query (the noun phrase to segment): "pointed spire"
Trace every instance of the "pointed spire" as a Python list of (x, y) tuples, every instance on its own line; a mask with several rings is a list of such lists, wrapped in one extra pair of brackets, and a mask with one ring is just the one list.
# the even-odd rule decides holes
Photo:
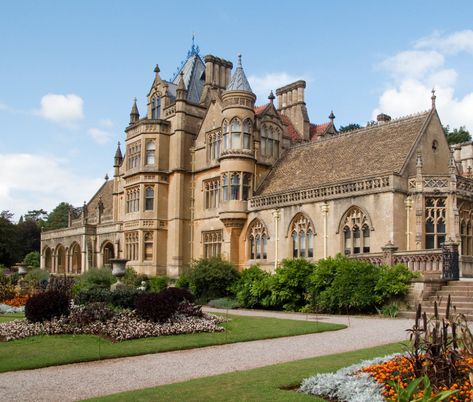
[(273, 91), (271, 90), (269, 95), (268, 98), (272, 104), (273, 104), (275, 97)]
[(431, 98), (432, 104), (432, 109), (435, 109), (436, 105), (436, 100), (435, 89), (433, 88), (431, 92), (432, 94)]
[(182, 100), (186, 99), (186, 88), (184, 80), (184, 73), (181, 71), (179, 79), (178, 84), (176, 91), (176, 99), (178, 100)]
[(241, 53), (238, 56), (238, 64), (234, 74), (231, 79), (227, 87), (227, 91), (244, 91), (248, 92), (253, 93), (249, 83), (244, 72), (241, 61)]
[(114, 167), (118, 167), (122, 164), (123, 158), (122, 153), (120, 147), (120, 143), (118, 140), (117, 148), (114, 159)]
[(334, 118), (335, 120), (335, 114), (334, 116), (333, 110), (332, 110), (328, 118), (329, 118), (332, 124), (333, 124)]
[(109, 179), (108, 173), (106, 173), (105, 178), (104, 177), (105, 181), (106, 181), (110, 180)]
[(130, 114), (130, 124), (136, 123), (139, 119), (140, 116), (139, 113), (137, 106), (137, 99), (135, 96), (134, 100)]
[(154, 71), (157, 75), (160, 71), (160, 68), (159, 67), (157, 63), (154, 69)]

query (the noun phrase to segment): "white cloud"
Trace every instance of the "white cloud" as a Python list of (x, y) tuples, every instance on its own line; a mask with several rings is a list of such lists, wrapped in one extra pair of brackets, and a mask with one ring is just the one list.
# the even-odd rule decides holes
[(256, 94), (258, 99), (257, 103), (262, 104), (267, 102), (267, 98), (271, 90), (276, 91), (274, 90), (278, 88), (294, 82), (301, 79), (305, 79), (301, 76), (291, 75), (285, 72), (278, 72), (274, 73), (268, 73), (262, 76), (258, 76), (254, 75), (248, 76), (248, 80), (254, 93)]
[(40, 109), (36, 111), (36, 114), (44, 118), (44, 119), (63, 124), (67, 126), (72, 126), (84, 117), (83, 108), (83, 100), (80, 96), (73, 94), (64, 95), (60, 94), (53, 94), (49, 93), (41, 98), (41, 105)]
[(435, 32), (431, 35), (420, 39), (415, 43), (415, 47), (420, 49), (425, 48), (436, 49), (444, 53), (451, 54), (455, 54), (463, 51), (468, 52), (473, 54), (473, 30), (465, 30), (456, 32), (449, 35), (443, 35), (439, 32)]
[[(378, 113), (387, 113), (394, 117), (410, 114), (431, 108), (431, 89), (436, 88), (436, 106), (443, 124), (453, 127), (466, 126), (473, 134), (473, 92), (460, 97), (456, 95), (455, 90), (458, 84), (459, 75), (454, 68), (446, 68), (445, 64), (452, 61), (447, 57), (461, 51), (473, 54), (473, 31), (460, 31), (444, 37), (437, 33), (429, 37), (421, 39), (414, 44), (415, 48), (424, 50), (406, 50), (386, 59), (379, 65), (392, 76), (386, 87), (380, 96), (377, 107), (373, 111), (373, 120)], [(465, 57), (472, 57), (468, 53)]]
[(404, 51), (384, 60), (379, 66), (387, 71), (397, 78), (402, 78), (406, 77), (413, 78), (418, 78), (435, 69), (441, 67), (444, 63), (444, 56), (436, 51)]
[(112, 121), (113, 120), (107, 119), (100, 119), (99, 121), (99, 125), (102, 125), (100, 126), (110, 128), (114, 125)]
[(109, 132), (98, 128), (91, 128), (87, 130), (87, 131), (89, 135), (96, 143), (101, 145), (106, 143), (109, 142), (112, 137), (112, 133)]
[(0, 176), (0, 204), (2, 210), (9, 210), (15, 213), (15, 220), (29, 210), (43, 208), (50, 211), (61, 202), (65, 201), (77, 206), (81, 206), (84, 200), (89, 200), (103, 182), (103, 179), (82, 177), (70, 172), (67, 161), (49, 156), (30, 154), (0, 154), (0, 171), (10, 173)]

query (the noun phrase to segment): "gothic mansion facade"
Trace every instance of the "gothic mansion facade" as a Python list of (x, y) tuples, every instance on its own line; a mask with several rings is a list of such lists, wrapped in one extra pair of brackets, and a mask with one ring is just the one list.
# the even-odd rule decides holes
[(470, 143), (451, 151), (447, 143), (435, 105), (435, 94), (429, 111), (395, 120), (384, 114), (378, 115), (378, 121), (364, 128), (341, 134), (335, 129), (333, 112), (325, 124), (313, 124), (309, 120), (304, 100), (305, 81), (298, 81), (275, 90), (277, 98), (271, 93), (266, 104), (255, 107), (256, 98), (248, 82), (240, 60), (232, 75), (232, 62), (210, 55), (201, 58), (195, 46), (172, 81), (162, 80), (158, 66), (148, 96), (146, 109), (141, 116), (135, 100), (126, 132), (123, 156), (119, 143), (114, 160), (114, 177), (106, 181), (87, 204), (70, 212), (69, 227), (41, 233), (41, 265), (52, 272), (74, 274), (109, 264), (110, 258), (126, 258), (139, 273), (177, 277), (194, 259), (219, 255), (242, 268), (257, 263), (271, 272), (283, 258), (302, 257), (314, 260), (342, 253), (379, 262), (386, 256), (387, 244), (392, 261), (405, 262), (413, 269), (438, 272), (441, 268), (440, 246), (447, 241), (459, 244), (462, 275), (473, 275), (473, 181), (469, 178), (473, 157)]

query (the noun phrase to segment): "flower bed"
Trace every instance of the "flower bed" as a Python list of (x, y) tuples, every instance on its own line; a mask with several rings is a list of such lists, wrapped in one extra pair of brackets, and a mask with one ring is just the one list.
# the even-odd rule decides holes
[(6, 300), (5, 299), (4, 304), (8, 305), (12, 307), (20, 307), (25, 306), (26, 303), (30, 297), (29, 295), (24, 295), (26, 296), (17, 296), (11, 299)]
[(225, 329), (219, 325), (226, 319), (203, 313), (201, 317), (193, 316), (175, 315), (172, 319), (162, 323), (157, 323), (141, 319), (132, 311), (126, 310), (115, 314), (112, 318), (105, 321), (95, 321), (85, 325), (78, 325), (72, 322), (70, 318), (63, 317), (44, 322), (32, 323), (25, 320), (16, 320), (0, 324), (0, 340), (9, 341), (39, 335), (82, 334), (90, 334), (103, 336), (114, 341), (121, 341), (140, 338), (201, 332), (219, 332)]

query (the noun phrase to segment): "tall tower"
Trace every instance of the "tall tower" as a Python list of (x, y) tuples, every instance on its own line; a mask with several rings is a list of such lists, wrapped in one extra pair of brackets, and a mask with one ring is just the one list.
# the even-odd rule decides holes
[(223, 138), (222, 151), (220, 157), (220, 172), (222, 196), (219, 211), (219, 217), (225, 227), (227, 241), (224, 247), (224, 253), (230, 261), (239, 264), (239, 237), (247, 218), (247, 199), (251, 196), (255, 171), (254, 128), (255, 117), (254, 106), (256, 98), (248, 82), (241, 63), (241, 55), (239, 55), (237, 68), (222, 96), (223, 106), (222, 112), (223, 116), (222, 130)]

